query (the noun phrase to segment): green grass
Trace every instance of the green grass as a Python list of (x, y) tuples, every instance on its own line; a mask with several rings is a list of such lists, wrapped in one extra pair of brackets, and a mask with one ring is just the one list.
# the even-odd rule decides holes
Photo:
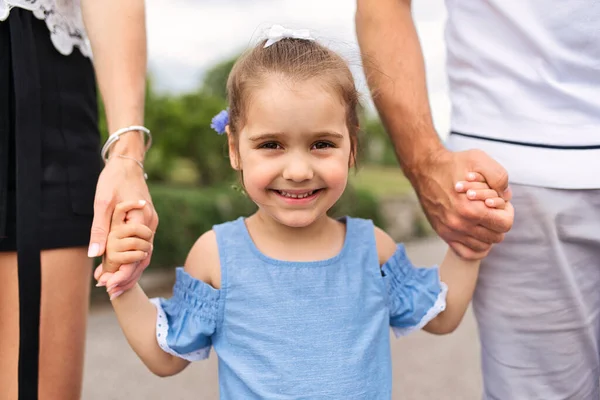
[(410, 183), (404, 176), (401, 170), (397, 167), (386, 167), (369, 165), (360, 167), (357, 173), (350, 173), (350, 182), (358, 189), (366, 190), (378, 197), (384, 196), (403, 195), (412, 191)]

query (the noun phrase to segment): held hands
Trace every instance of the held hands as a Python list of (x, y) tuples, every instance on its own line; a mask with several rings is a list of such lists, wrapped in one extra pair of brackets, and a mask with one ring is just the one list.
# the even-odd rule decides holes
[[(469, 260), (479, 260), (487, 255), (493, 244), (501, 242), (512, 226), (514, 217), (514, 209), (510, 203), (511, 193), (508, 184), (508, 176), (506, 170), (498, 163), (482, 151), (474, 150), (452, 152), (442, 147), (432, 151), (405, 168), (405, 172), (413, 185), (426, 216), (436, 232), (461, 258)], [(465, 178), (471, 171), (477, 173), (473, 181)], [(475, 190), (475, 198), (471, 198), (464, 193), (470, 190)], [(456, 183), (464, 183), (457, 191)], [(495, 192), (480, 192), (491, 189)]]
[[(98, 282), (97, 286), (107, 286), (107, 290), (112, 300), (134, 285), (141, 275), (142, 269), (137, 267), (148, 258), (152, 251), (153, 246), (151, 242), (154, 234), (152, 230), (143, 224), (133, 221), (127, 217), (132, 210), (142, 210), (148, 206), (145, 200), (121, 202), (115, 208), (107, 241), (104, 261), (95, 271), (94, 276)], [(106, 272), (102, 269), (103, 264), (121, 266), (116, 273)], [(127, 286), (118, 284), (125, 279), (129, 280)]]
[[(94, 205), (94, 218), (91, 231), (91, 236), (88, 257), (104, 256), (108, 236), (111, 229), (111, 220), (116, 204), (120, 202), (133, 201), (140, 199), (146, 200), (146, 206), (140, 209), (131, 209), (127, 214), (127, 220), (142, 224), (155, 231), (158, 225), (158, 217), (152, 205), (147, 185), (143, 175), (143, 170), (133, 161), (113, 156), (106, 164), (98, 180)], [(103, 262), (96, 270), (95, 275), (96, 279), (102, 276), (98, 283), (101, 286), (117, 284), (122, 291), (127, 290), (135, 285), (145, 268), (149, 265), (152, 253), (150, 251), (148, 256), (139, 263), (122, 265), (109, 261), (104, 257)], [(112, 274), (103, 274), (108, 271)]]
[(504, 210), (506, 208), (507, 202), (494, 190), (486, 183), (485, 179), (481, 174), (474, 172), (467, 173), (467, 181), (460, 181), (454, 186), (457, 193), (466, 193), (466, 197), (470, 200), (475, 201), (483, 201), (487, 207)]

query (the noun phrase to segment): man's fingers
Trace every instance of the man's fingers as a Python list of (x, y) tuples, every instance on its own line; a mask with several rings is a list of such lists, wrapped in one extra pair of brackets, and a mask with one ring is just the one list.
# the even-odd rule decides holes
[(449, 245), (460, 257), (464, 259), (473, 261), (480, 260), (486, 257), (489, 252), (491, 247), (484, 251), (475, 251), (472, 249), (459, 242), (450, 242)]
[(481, 252), (489, 250), (491, 244), (482, 241), (471, 236), (462, 236), (455, 241), (459, 243), (475, 252)]
[(503, 198), (497, 197), (495, 198), (489, 198), (485, 200), (485, 203), (487, 207), (499, 209), (504, 209), (507, 203)]
[(464, 181), (460, 181), (455, 184), (455, 191), (458, 193), (464, 193), (468, 191), (469, 190), (473, 190), (490, 189), (488, 184), (484, 182), (474, 182)]
[(468, 237), (472, 238), (487, 245), (490, 245), (502, 242), (504, 239), (504, 234), (496, 232), (482, 226), (476, 226), (470, 230), (468, 236)]
[(507, 202), (512, 200), (512, 190), (510, 186), (509, 186), (502, 195), (502, 196), (506, 202), (507, 200)]
[(505, 233), (509, 231), (512, 227), (514, 219), (514, 209), (511, 203), (507, 202), (504, 209), (492, 209), (488, 208), (488, 210), (484, 218), (480, 221), (480, 225), (493, 231), (500, 233)]
[(485, 183), (486, 181), (484, 176), (479, 173), (475, 172), (469, 172), (466, 177), (467, 181), (472, 182), (478, 182)]
[(483, 176), (490, 187), (503, 197), (503, 195), (508, 188), (508, 174), (505, 168), (481, 150), (471, 150), (470, 153), (472, 164), (472, 172), (476, 172)]
[(491, 199), (499, 197), (496, 191), (491, 189), (471, 189), (466, 192), (467, 199), (474, 200), (484, 201), (487, 199)]

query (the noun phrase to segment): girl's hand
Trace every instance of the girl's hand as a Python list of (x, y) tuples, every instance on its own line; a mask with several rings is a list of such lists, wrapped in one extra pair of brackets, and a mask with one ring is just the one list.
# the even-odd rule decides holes
[[(136, 266), (148, 257), (152, 250), (152, 243), (153, 233), (151, 229), (144, 225), (127, 219), (129, 211), (142, 209), (147, 203), (141, 199), (141, 201), (131, 201), (119, 203), (115, 208), (111, 224), (111, 229), (108, 236), (104, 264), (121, 266), (115, 273), (103, 272), (102, 265), (97, 268), (94, 275), (98, 282), (98, 286), (103, 286), (108, 283), (107, 292), (111, 295), (111, 300), (119, 296), (125, 289), (118, 285), (125, 280), (130, 280)], [(136, 274), (136, 281), (141, 274)]]
[(466, 193), (467, 199), (474, 201), (483, 201), (488, 208), (503, 209), (506, 207), (506, 201), (494, 190), (490, 188), (481, 174), (473, 172), (467, 173), (467, 181), (459, 181), (455, 186), (455, 190), (460, 193)]

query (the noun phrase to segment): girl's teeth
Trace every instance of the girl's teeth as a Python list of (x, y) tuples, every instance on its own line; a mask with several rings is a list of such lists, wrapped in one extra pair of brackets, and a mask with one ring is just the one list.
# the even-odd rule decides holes
[(313, 191), (312, 191), (300, 194), (295, 194), (289, 193), (282, 191), (278, 192), (285, 197), (294, 198), (298, 198), (300, 199), (305, 198), (313, 194), (315, 192)]

